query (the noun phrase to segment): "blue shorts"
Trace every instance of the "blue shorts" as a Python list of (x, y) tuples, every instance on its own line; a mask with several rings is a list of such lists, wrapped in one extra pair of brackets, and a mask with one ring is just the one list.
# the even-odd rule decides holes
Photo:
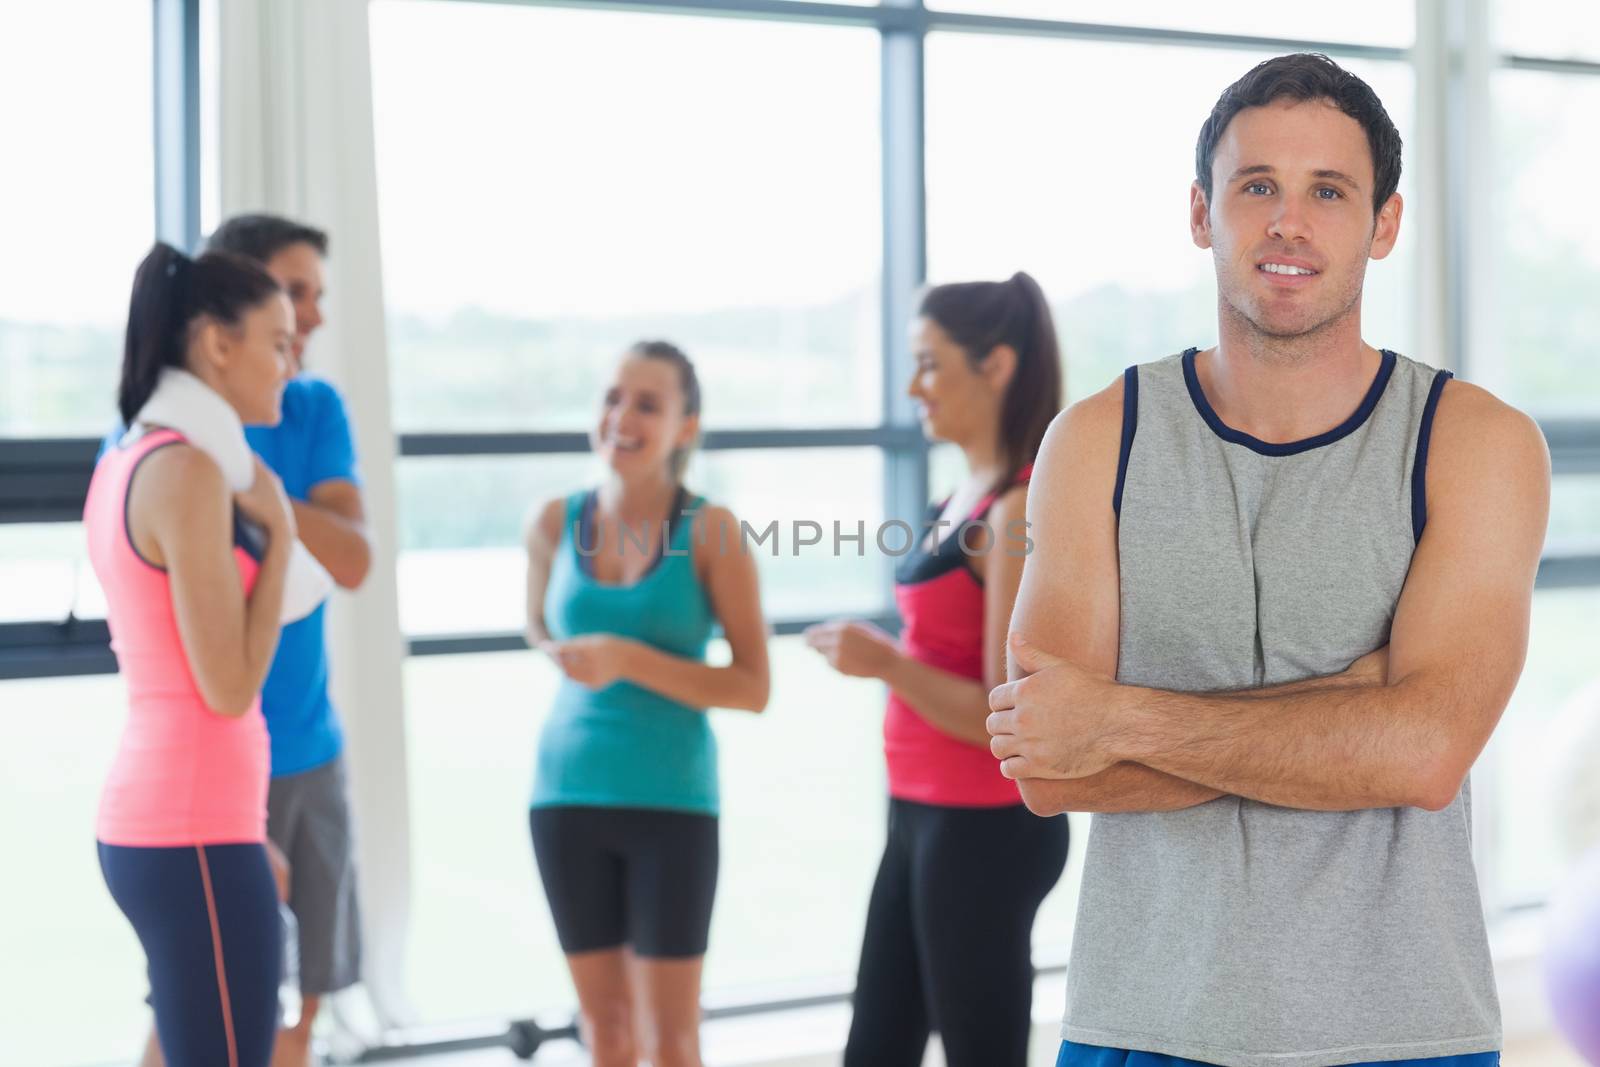
[[(1199, 1061), (1153, 1053), (1080, 1044), (1063, 1040), (1056, 1067), (1212, 1067)], [(1351, 1065), (1349, 1067), (1499, 1067), (1501, 1054), (1497, 1051), (1445, 1057), (1388, 1061)]]

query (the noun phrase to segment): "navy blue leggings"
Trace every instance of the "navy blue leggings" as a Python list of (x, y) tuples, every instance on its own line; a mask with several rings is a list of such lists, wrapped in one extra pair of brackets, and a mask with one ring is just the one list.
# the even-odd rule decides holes
[(262, 844), (236, 844), (170, 847), (127, 847), (98, 844), (101, 868), (113, 899), (131, 923), (145, 951), (158, 1037), (168, 1067), (268, 1067), (279, 1019), (277, 994), (282, 963), (282, 930), (274, 881)]

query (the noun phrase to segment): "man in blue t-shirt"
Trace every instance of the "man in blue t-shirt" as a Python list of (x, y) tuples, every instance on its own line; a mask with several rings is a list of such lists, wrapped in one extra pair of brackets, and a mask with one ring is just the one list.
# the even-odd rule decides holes
[[(360, 941), (351, 822), (340, 725), (329, 698), (323, 605), (301, 620), (284, 626), (262, 694), (262, 708), (270, 734), (272, 775), (268, 801), (268, 837), (287, 860), (287, 902), (296, 919), (302, 1011), (297, 1024), (280, 1032), (273, 1067), (299, 1067), (310, 1064), (311, 1028), (322, 998), (359, 980)], [(255, 213), (226, 220), (208, 240), (208, 250), (239, 254), (258, 261), (286, 288), (295, 312), (296, 332), (291, 349), (295, 375), (284, 390), (280, 425), (245, 429), (248, 443), (279, 476), (292, 502), (300, 539), (342, 588), (354, 590), (365, 580), (371, 557), (351, 430), (340, 394), (326, 381), (303, 373), (303, 354), (309, 337), (322, 323), (323, 267), (329, 240), (324, 232), (280, 217)], [(144, 1067), (162, 1063), (152, 1038)]]
[[(281, 1034), (277, 1064), (309, 1063), (311, 1028), (322, 997), (352, 985), (359, 979), (360, 939), (350, 815), (339, 722), (329, 699), (323, 606), (307, 617), (283, 628), (275, 658), (263, 688), (262, 705), (271, 740), (272, 779), (268, 804), (268, 835), (286, 855), (290, 869), (288, 902), (297, 919), (301, 1014), (297, 1025)], [(295, 375), (284, 390), (280, 425), (246, 429), (248, 443), (280, 477), (293, 504), (300, 539), (342, 588), (354, 590), (364, 581), (371, 558), (351, 430), (340, 394), (326, 381), (303, 373), (303, 354), (309, 337), (322, 324), (323, 262), (329, 244), (325, 232), (271, 215), (243, 215), (226, 220), (211, 237), (207, 247), (255, 258), (285, 286), (295, 311), (296, 333), (292, 347)]]

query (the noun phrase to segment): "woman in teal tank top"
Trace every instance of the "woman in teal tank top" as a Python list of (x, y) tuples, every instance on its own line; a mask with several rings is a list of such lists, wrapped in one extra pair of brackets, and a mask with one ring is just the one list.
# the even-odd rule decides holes
[[(625, 352), (606, 392), (590, 442), (609, 472), (603, 485), (546, 502), (528, 531), (528, 641), (554, 661), (565, 675), (539, 742), (529, 823), (540, 875), (579, 999), (581, 1028), (597, 1067), (630, 1067), (644, 1059), (659, 1067), (699, 1067), (699, 993), (718, 867), (716, 745), (706, 713), (711, 706), (760, 712), (768, 700), (769, 672), (755, 561), (741, 546), (739, 522), (732, 513), (686, 491), (681, 480), (699, 428), (700, 389), (693, 365), (676, 346), (653, 340)], [(714, 625), (720, 625), (732, 652), (729, 666), (710, 666), (704, 658)]]

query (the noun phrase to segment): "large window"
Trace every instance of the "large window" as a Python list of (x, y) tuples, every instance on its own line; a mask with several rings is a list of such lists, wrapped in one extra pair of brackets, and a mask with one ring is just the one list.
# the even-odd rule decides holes
[(1581, 60), (1600, 62), (1600, 8), (1587, 3), (1572, 3), (1567, 0), (1498, 0), (1493, 6), (1495, 44), (1506, 53), (1523, 56)]
[[(1072, 21), (1103, 25), (1317, 41), (1332, 41), (1398, 47), (1410, 47), (1416, 33), (1412, 5), (1381, 0), (1348, 0), (1336, 7), (1300, 4), (1196, 4), (1186, 0), (927, 0), (928, 8), (984, 15)], [(1161, 79), (1145, 78), (1150, 84), (1159, 84)]]
[(0, 524), (0, 587), (5, 593), (0, 599), (0, 623), (18, 623), (65, 619), (70, 615), (80, 618), (104, 618), (104, 599), (87, 560), (87, 552), (80, 523), (39, 523), (35, 524)]
[(1591, 134), (1592, 117), (1600, 110), (1600, 78), (1506, 68), (1492, 76), (1495, 195), (1490, 205), (1492, 254), (1484, 263), (1485, 281), (1494, 296), (1491, 341), (1476, 350), (1472, 376), (1512, 403), (1538, 415), (1600, 417), (1600, 375), (1594, 372), (1594, 344), (1600, 333), (1600, 308), (1593, 296), (1600, 291), (1600, 216), (1571, 207), (1587, 196), (1593, 184), (1589, 176), (1600, 170), (1600, 146)]
[(115, 381), (132, 274), (155, 234), (152, 123), (152, 25), (150, 5), (118, 0), (63, 0), (8, 11), (0, 20), (0, 134), (9, 163), (0, 168), (0, 204), (4, 204), (4, 251), (0, 262), (0, 437), (100, 435), (114, 417)]
[[(372, 7), (374, 82), (396, 424), (401, 429), (586, 429), (612, 358), (629, 343), (648, 336), (668, 336), (695, 357), (705, 384), (706, 427), (872, 425), (879, 419), (878, 284), (880, 250), (876, 34), (860, 29), (436, 2), (381, 2)], [(415, 56), (429, 54), (430, 78), (415, 78)]]
[(109, 676), (0, 681), (0, 836), (6, 843), (3, 907), (0, 917), (0, 1001), (8, 1005), (3, 1061), (16, 1064), (73, 1065), (127, 1062), (136, 1056), (149, 1025), (143, 955), (132, 930), (107, 893), (95, 853), (94, 826), (101, 786), (118, 743), (126, 704), (120, 678)]
[(1487, 858), (1491, 906), (1535, 905), (1546, 897), (1575, 859), (1573, 842), (1581, 829), (1568, 823), (1580, 805), (1564, 793), (1579, 780), (1563, 762), (1572, 759), (1575, 723), (1600, 713), (1573, 703), (1596, 676), (1592, 651), (1600, 605), (1600, 389), (1593, 349), (1600, 327), (1594, 296), (1600, 289), (1600, 223), (1588, 212), (1570, 209), (1587, 195), (1600, 155), (1588, 130), (1600, 97), (1600, 15), (1589, 6), (1502, 0), (1495, 5), (1495, 43), (1503, 54), (1489, 79), (1490, 121), (1481, 128), (1488, 141), (1479, 146), (1492, 166), (1491, 190), (1466, 237), (1481, 253), (1472, 263), (1479, 295), (1470, 321), (1479, 329), (1467, 348), (1466, 375), (1544, 422), (1550, 437), (1555, 471), (1544, 587), (1536, 596), (1528, 659), (1519, 687), (1481, 766), (1490, 785), (1491, 842)]
[(1551, 742), (1573, 728), (1572, 715), (1593, 719), (1600, 710), (1571, 708), (1572, 700), (1600, 677), (1594, 666), (1595, 619), (1600, 618), (1600, 587), (1540, 591), (1535, 598), (1528, 659), (1519, 688), (1494, 737), (1495, 759), (1489, 766), (1492, 789), (1486, 801), (1491, 805), (1494, 865), (1491, 904), (1504, 907), (1537, 904), (1548, 895), (1556, 880), (1579, 857), (1573, 843), (1578, 829), (1564, 822), (1575, 805), (1558, 791), (1576, 784), (1569, 763), (1576, 750)]

